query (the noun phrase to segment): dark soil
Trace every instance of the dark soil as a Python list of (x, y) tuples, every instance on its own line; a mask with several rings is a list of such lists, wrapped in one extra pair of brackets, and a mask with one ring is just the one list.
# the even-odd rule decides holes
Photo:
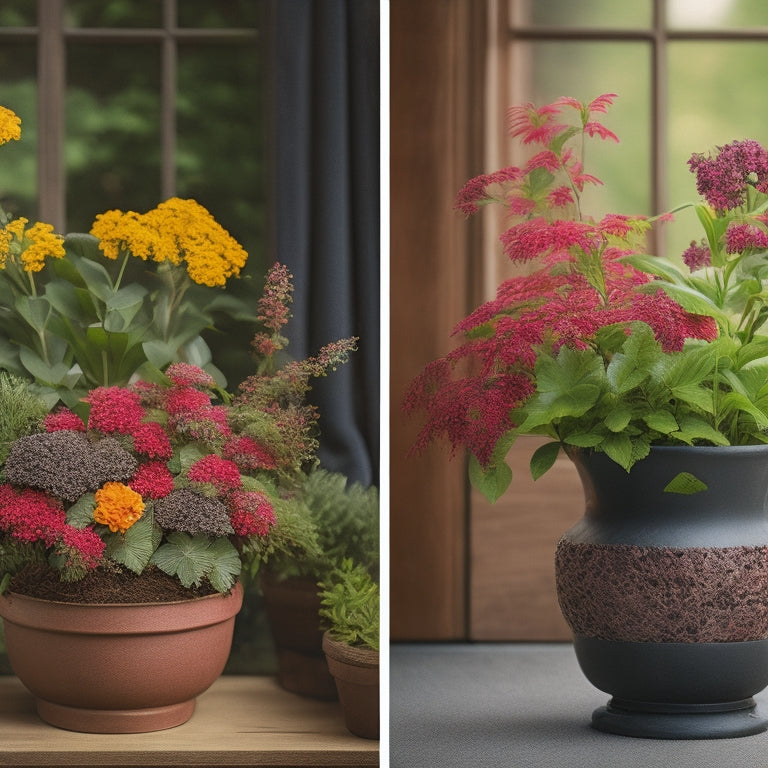
[(27, 566), (12, 578), (8, 591), (33, 597), (64, 602), (81, 603), (145, 603), (179, 601), (216, 593), (209, 585), (204, 584), (199, 588), (186, 588), (175, 578), (153, 567), (149, 567), (140, 576), (128, 570), (106, 569), (98, 568), (88, 573), (82, 580), (74, 582), (62, 582), (57, 571), (43, 566)]

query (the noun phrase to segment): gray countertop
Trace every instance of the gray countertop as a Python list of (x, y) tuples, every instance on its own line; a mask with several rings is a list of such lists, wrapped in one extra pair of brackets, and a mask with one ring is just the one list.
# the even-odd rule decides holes
[[(581, 674), (571, 644), (394, 644), (390, 648), (390, 718), (389, 751), (391, 768), (768, 768), (768, 733), (735, 739), (688, 741), (638, 739), (601, 733), (589, 727), (592, 710), (607, 703), (609, 696), (594, 688)], [(768, 712), (768, 691), (757, 695), (758, 708)]]

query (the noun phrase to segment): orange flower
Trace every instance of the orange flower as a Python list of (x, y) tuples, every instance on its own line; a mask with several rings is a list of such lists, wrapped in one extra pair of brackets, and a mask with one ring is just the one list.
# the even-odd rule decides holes
[(94, 514), (94, 522), (107, 525), (112, 532), (119, 531), (124, 534), (142, 515), (145, 507), (141, 495), (122, 483), (110, 481), (104, 484), (104, 486), (96, 492), (95, 497), (97, 504)]

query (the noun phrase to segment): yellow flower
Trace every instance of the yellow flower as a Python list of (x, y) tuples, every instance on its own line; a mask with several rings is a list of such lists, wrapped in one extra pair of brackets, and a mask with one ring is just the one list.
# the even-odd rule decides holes
[(240, 245), (214, 218), (205, 208), (195, 201), (172, 198), (145, 214), (113, 210), (97, 216), (90, 233), (99, 239), (101, 250), (107, 258), (116, 259), (121, 250), (126, 250), (138, 258), (177, 265), (184, 261), (190, 278), (196, 283), (212, 286), (223, 286), (229, 277), (238, 276), (248, 257), (247, 253)]
[(16, 140), (20, 139), (21, 133), (21, 120), (13, 111), (0, 105), (0, 144), (6, 143), (12, 140)]
[[(45, 257), (62, 258), (65, 254), (62, 237), (54, 233), (52, 225), (41, 222), (37, 222), (27, 229), (28, 220), (22, 216), (8, 223), (0, 232), (0, 268), (5, 268), (8, 258), (20, 254), (21, 265), (26, 272), (39, 272), (45, 265)], [(15, 239), (17, 245), (12, 245)]]
[(119, 531), (124, 534), (142, 515), (145, 508), (141, 495), (122, 483), (110, 481), (104, 484), (95, 494), (97, 505), (93, 515), (96, 523), (107, 525), (112, 532)]
[(32, 243), (21, 252), (21, 258), (24, 270), (28, 272), (39, 272), (44, 268), (46, 257), (57, 258), (62, 258), (65, 254), (62, 237), (54, 233), (52, 225), (41, 222), (37, 222), (26, 231), (25, 235)]

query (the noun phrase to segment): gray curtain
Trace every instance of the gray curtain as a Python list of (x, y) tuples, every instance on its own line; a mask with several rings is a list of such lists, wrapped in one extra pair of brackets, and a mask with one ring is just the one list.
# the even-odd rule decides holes
[(380, 305), (379, 126), (379, 0), (275, 0), (269, 5), (271, 34), (272, 120), (273, 234), (276, 260), (287, 265), (295, 277), (293, 318), (287, 328), (291, 356), (300, 359), (318, 351), (325, 344), (343, 337), (359, 336), (359, 348), (349, 363), (314, 384), (311, 399), (321, 411), (320, 460), (324, 468), (341, 473), (365, 485), (378, 484), (379, 448), (379, 313)]

